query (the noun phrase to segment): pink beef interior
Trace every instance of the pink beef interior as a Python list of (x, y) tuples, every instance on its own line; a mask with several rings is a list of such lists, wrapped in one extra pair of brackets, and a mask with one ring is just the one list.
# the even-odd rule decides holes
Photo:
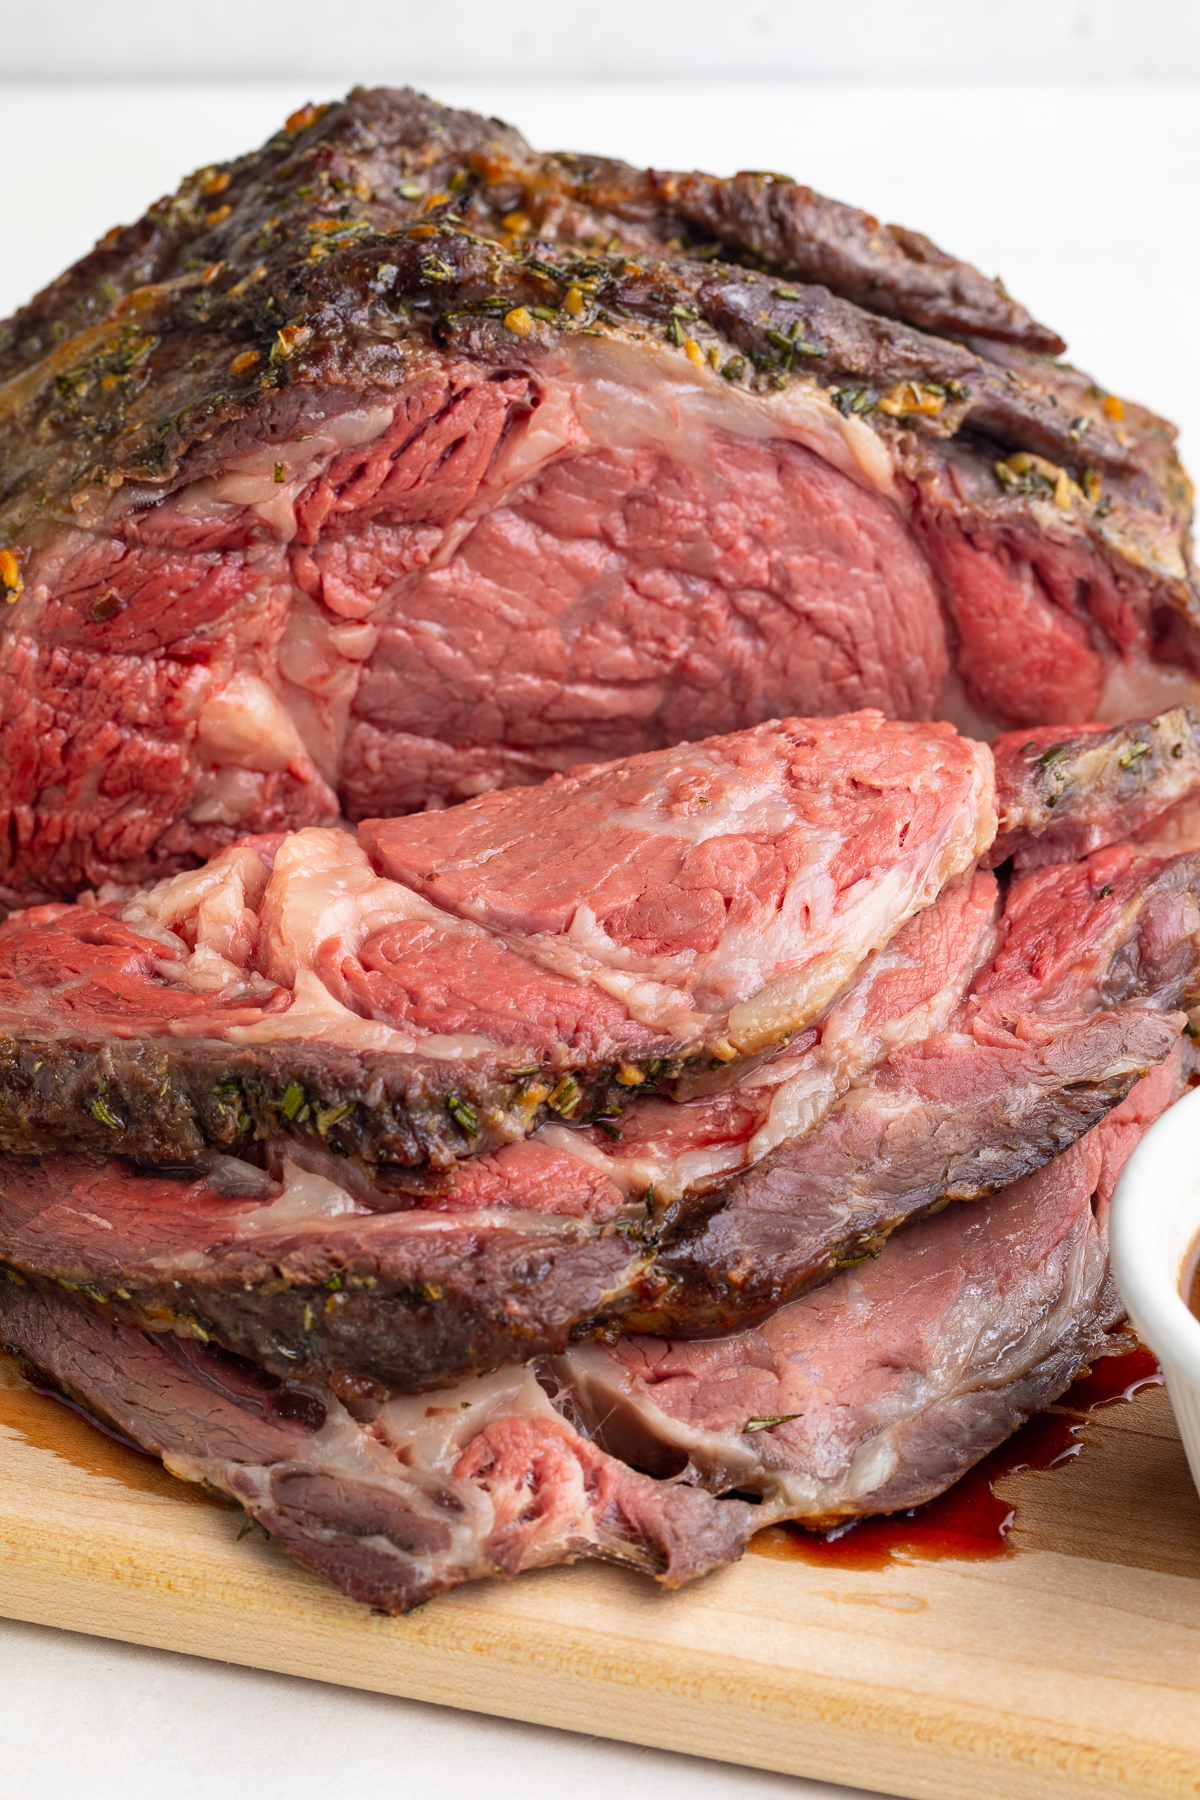
[[(567, 1052), (630, 1058), (713, 1045), (720, 1058), (777, 1046), (823, 1013), (841, 988), (988, 845), (995, 828), (990, 752), (943, 725), (905, 725), (865, 712), (825, 721), (791, 721), (556, 777), (542, 787), (493, 793), (450, 810), (363, 824), (357, 836), (312, 827), (290, 837), (249, 837), (198, 872), (169, 879), (122, 909), (34, 908), (0, 932), (0, 996), (13, 1016), (104, 1015), (119, 1036), (157, 1028), (177, 1035), (232, 1032), (235, 1043), (315, 1035), (400, 1051), (430, 1037), (523, 1049), (561, 1061)], [(358, 1019), (381, 1026), (372, 1039)]]
[[(868, 953), (883, 948), (901, 924), (974, 860), (994, 832), (988, 753), (944, 726), (896, 725), (868, 712), (826, 721), (791, 721), (571, 774), (536, 789), (489, 795), (444, 813), (366, 822), (359, 835), (378, 867), (444, 908), (503, 935), (534, 959), (580, 972), (624, 996), (634, 1016), (688, 1034), (679, 999), (706, 1024), (752, 1035), (760, 1028), (732, 1011), (775, 982), (795, 982), (825, 959), (836, 974), (821, 987), (820, 1011)], [(815, 1017), (810, 1000), (785, 1000), (775, 1039)]]
[[(39, 552), (0, 650), (0, 754), (8, 771), (9, 895), (73, 893), (83, 883), (142, 880), (211, 854), (236, 836), (328, 820), (340, 806), (353, 818), (441, 805), (499, 787), (534, 782), (585, 757), (624, 756), (785, 715), (877, 707), (894, 718), (929, 718), (939, 709), (949, 663), (940, 594), (913, 526), (870, 482), (798, 442), (691, 422), (671, 440), (670, 387), (625, 388), (621, 404), (656, 414), (650, 440), (624, 443), (611, 415), (595, 419), (594, 377), (497, 378), (452, 364), (400, 395), (376, 395), (359, 410), (293, 419), (290, 438), (259, 449), (231, 445), (220, 468), (153, 505), (135, 490)], [(1056, 674), (1033, 716), (1084, 716), (1099, 704), (1099, 675), (1067, 679), (1080, 656), (1103, 668), (1085, 633), (988, 549), (955, 548), (942, 523), (929, 544), (954, 593), (963, 650), (1000, 684), (1005, 660), (1058, 633), (1039, 653)], [(965, 615), (989, 582), (1000, 596), (987, 643)], [(616, 440), (596, 446), (581, 420)]]
[(302, 419), (290, 441), (232, 455), (224, 467), (154, 506), (127, 502), (52, 544), (28, 575), (29, 618), (9, 620), (0, 670), (12, 845), (8, 882), (14, 890), (70, 891), (85, 882), (137, 878), (213, 853), (237, 833), (316, 823), (343, 806), (352, 818), (450, 802), (496, 787), (537, 780), (584, 757), (625, 755), (790, 712), (877, 706), (897, 717), (932, 715), (948, 664), (939, 600), (924, 560), (888, 503), (801, 444), (697, 428), (682, 457), (646, 445), (591, 447), (572, 413), (580, 390), (447, 367), (439, 379), (335, 417)]
[(1106, 1210), (1120, 1169), (1144, 1130), (1187, 1087), (1187, 1064), (1176, 1051), (1101, 1123), (1043, 1169), (986, 1200), (953, 1206), (893, 1238), (882, 1255), (775, 1313), (760, 1326), (711, 1342), (680, 1342), (634, 1336), (572, 1348), (555, 1366), (579, 1413), (611, 1451), (663, 1476), (682, 1468), (709, 1488), (760, 1494), (766, 1519), (798, 1517), (818, 1526), (849, 1516), (917, 1505), (940, 1492), (1036, 1410), (1058, 1396), (1105, 1341), (1122, 1308), (1107, 1263)]

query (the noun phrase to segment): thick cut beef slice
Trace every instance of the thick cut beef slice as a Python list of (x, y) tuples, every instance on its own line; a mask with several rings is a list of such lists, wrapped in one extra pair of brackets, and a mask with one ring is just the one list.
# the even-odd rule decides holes
[[(274, 1377), (247, 1360), (166, 1333), (150, 1337), (24, 1282), (0, 1282), (3, 1337), (52, 1385), (188, 1478), (206, 1480), (238, 1500), (301, 1562), (370, 1604), (400, 1612), (465, 1580), (596, 1555), (648, 1570), (671, 1588), (734, 1558), (753, 1529), (779, 1517), (826, 1525), (858, 1513), (913, 1505), (938, 1493), (1034, 1410), (1059, 1394), (1084, 1362), (1115, 1347), (1105, 1336), (1121, 1310), (1104, 1258), (1104, 1212), (1118, 1169), (1140, 1133), (1184, 1085), (1177, 1055), (1099, 1127), (1039, 1174), (976, 1208), (954, 1207), (893, 1242), (879, 1260), (778, 1313), (762, 1327), (710, 1345), (631, 1338), (571, 1350), (542, 1373), (557, 1395), (557, 1411), (530, 1369), (494, 1373), (447, 1391), (380, 1405), (356, 1398), (353, 1416), (328, 1389)], [(647, 1471), (687, 1478), (663, 1483), (616, 1460), (619, 1452)], [(712, 1497), (731, 1488), (760, 1498), (759, 1506)], [(596, 1431), (600, 1444), (578, 1435), (561, 1414)]]
[(630, 1198), (650, 1195), (658, 1212), (760, 1158), (776, 1146), (813, 1129), (841, 1096), (902, 1043), (920, 1042), (949, 1022), (977, 973), (990, 962), (998, 946), (1000, 900), (994, 876), (976, 870), (948, 883), (932, 904), (909, 920), (816, 1026), (795, 1036), (783, 1051), (752, 1063), (729, 1084), (702, 1073), (678, 1081), (673, 1099), (642, 1093), (594, 1123), (569, 1129), (551, 1122), (539, 1130), (538, 1140), (586, 1161)]
[(897, 1225), (951, 1198), (981, 1198), (1031, 1173), (1060, 1153), (1122, 1100), (1139, 1076), (1168, 1057), (1200, 986), (1200, 856), (1169, 859), (1117, 845), (1080, 863), (1048, 866), (1012, 883), (1005, 906), (1001, 951), (977, 976), (945, 1029), (900, 1044), (845, 1092), (816, 1128), (782, 1143), (697, 1202), (682, 1208), (656, 1247), (654, 1273), (661, 1286), (647, 1306), (648, 1281), (623, 1316), (642, 1330), (718, 1331), (770, 1311), (839, 1267), (873, 1253)]
[(789, 1518), (825, 1528), (851, 1515), (911, 1508), (939, 1494), (1036, 1411), (1057, 1398), (1092, 1357), (1122, 1345), (1105, 1337), (1123, 1313), (1108, 1267), (1105, 1222), (1116, 1175), (1141, 1133), (1187, 1085), (1178, 1052), (1138, 1085), (1103, 1122), (1038, 1172), (971, 1206), (954, 1205), (892, 1239), (878, 1259), (845, 1271), (832, 1282), (748, 1329), (709, 1343), (632, 1336), (574, 1347), (554, 1363), (567, 1409), (612, 1452), (661, 1477), (680, 1473), (718, 1493), (732, 1489), (761, 1497), (764, 1521)]
[(1166, 425), (1039, 354), (1057, 344), (993, 285), (927, 244), (771, 177), (636, 176), (616, 165), (534, 157), (507, 128), (379, 91), (295, 121), (257, 154), (202, 172), (128, 231), (117, 232), (8, 324), (0, 364), (0, 571), (8, 600), (0, 646), (0, 757), (5, 771), (0, 887), (9, 904), (74, 895), (85, 884), (150, 882), (255, 833), (416, 809), (776, 716), (877, 706), (894, 717), (955, 716), (983, 728), (1127, 715), (1189, 690), (1200, 661), (1187, 537), (1191, 504)]
[(883, 948), (901, 925), (974, 861), (992, 837), (991, 769), (985, 751), (942, 726), (891, 725), (875, 712), (822, 721), (790, 721), (552, 779), (541, 789), (487, 795), (446, 812), (366, 822), (359, 836), (378, 867), (448, 910), (483, 925), (543, 964), (619, 996), (634, 1017), (685, 1047), (707, 1038), (719, 1059), (761, 1052), (817, 1019), (869, 955)]
[(716, 1501), (698, 1489), (658, 1483), (625, 1467), (570, 1428), (527, 1369), (492, 1374), (463, 1388), (379, 1407), (367, 1423), (352, 1417), (331, 1393), (281, 1383), (246, 1362), (168, 1337), (150, 1338), (62, 1299), (6, 1283), (0, 1291), (0, 1324), (5, 1342), (55, 1386), (187, 1480), (208, 1482), (240, 1503), (298, 1561), (372, 1607), (399, 1614), (468, 1580), (596, 1557), (637, 1567), (672, 1589), (738, 1556), (758, 1510), (742, 1501)]
[(1099, 724), (1074, 728), (1068, 733), (1050, 727), (1002, 735), (994, 744), (1000, 830), (984, 860), (994, 867), (1011, 857), (1019, 873), (1049, 862), (1070, 860), (1135, 835), (1142, 839), (1163, 828), (1166, 818), (1182, 806), (1194, 806), (1200, 782), (1200, 710), (1184, 705), (1153, 719), (1135, 719), (1113, 729)]
[(726, 1070), (785, 1045), (822, 1015), (859, 969), (985, 849), (995, 831), (990, 752), (943, 725), (903, 725), (869, 712), (825, 721), (789, 721), (594, 768), (404, 821), (373, 821), (352, 834), (312, 826), (288, 837), (253, 837), (123, 905), (31, 908), (0, 926), (0, 1141), (11, 1150), (86, 1149), (162, 1159), (278, 1134), (318, 1139), (390, 1179), (419, 1183), (457, 1159), (523, 1136), (545, 1118), (602, 1116), (631, 1096)]
[(81, 1157), (0, 1158), (0, 1262), (15, 1272), (86, 1292), (128, 1321), (188, 1337), (213, 1338), (282, 1375), (301, 1368), (349, 1393), (420, 1390), (564, 1345), (580, 1322), (597, 1316), (635, 1284), (647, 1252), (611, 1226), (622, 1197), (585, 1164), (536, 1144), (522, 1143), (468, 1163), (465, 1179), (435, 1206), (380, 1213), (326, 1175), (283, 1161), (278, 1181), (234, 1158), (221, 1158), (212, 1168), (149, 1172)]
[(131, 1319), (188, 1333), (198, 1329), (285, 1372), (299, 1363), (360, 1380), (419, 1387), (567, 1341), (578, 1324), (635, 1291), (646, 1262), (647, 1203), (678, 1201), (816, 1121), (846, 1087), (898, 1043), (921, 1038), (953, 1013), (974, 974), (996, 949), (996, 879), (979, 874), (947, 885), (933, 905), (910, 920), (844, 1001), (785, 1055), (751, 1066), (733, 1086), (684, 1104), (646, 1094), (592, 1128), (543, 1127), (533, 1139), (469, 1157), (414, 1211), (371, 1215), (371, 1208), (407, 1203), (373, 1181), (349, 1192), (352, 1165), (327, 1150), (338, 1134), (298, 1127), (290, 1149), (304, 1168), (272, 1146), (277, 1175), (208, 1151), (165, 1170), (94, 1165), (77, 1158), (13, 1159), (0, 1166), (0, 1243), (11, 1267), (89, 1288)]
[[(266, 979), (252, 967), (260, 932), (258, 914), (277, 840), (252, 840), (231, 848), (191, 878), (191, 892), (148, 895), (125, 922), (116, 903), (99, 908), (46, 905), (12, 917), (0, 928), (0, 1134), (11, 1149), (36, 1152), (65, 1147), (170, 1160), (288, 1133), (322, 1143), (368, 1167), (419, 1183), (471, 1150), (481, 1151), (525, 1134), (537, 1109), (526, 1077), (510, 1073), (515, 1059), (493, 1041), (474, 1035), (415, 1034), (368, 1022), (341, 1008), (314, 975), (285, 986)], [(316, 843), (303, 845), (318, 876), (338, 866)], [(329, 833), (342, 862), (354, 857), (354, 839)], [(268, 1027), (282, 1018), (288, 1022), (278, 1037)]]
[(319, 1137), (294, 1148), (303, 1168), (276, 1151), (276, 1175), (230, 1159), (146, 1174), (81, 1158), (0, 1158), (0, 1262), (22, 1277), (85, 1290), (130, 1323), (212, 1338), (270, 1368), (377, 1393), (436, 1387), (479, 1370), (561, 1349), (573, 1339), (621, 1328), (688, 1338), (739, 1329), (879, 1251), (893, 1229), (952, 1199), (978, 1199), (1031, 1174), (1087, 1132), (1176, 1046), (1200, 965), (1200, 857), (1165, 860), (1124, 846), (1097, 853), (1084, 864), (1044, 867), (1014, 884), (998, 923), (989, 873), (944, 892), (925, 931), (912, 922), (863, 978), (865, 987), (830, 1012), (824, 1065), (818, 1029), (773, 1092), (753, 1067), (726, 1093), (683, 1102), (637, 1099), (604, 1130), (555, 1126), (461, 1163), (442, 1190), (401, 1211), (333, 1155), (318, 1163)]

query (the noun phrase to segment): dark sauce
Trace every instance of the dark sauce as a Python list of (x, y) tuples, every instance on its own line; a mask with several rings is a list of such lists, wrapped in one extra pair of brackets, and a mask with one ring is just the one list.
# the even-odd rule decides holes
[(1007, 1539), (1016, 1515), (1013, 1507), (996, 1496), (995, 1489), (1003, 1478), (1024, 1470), (1046, 1470), (1068, 1463), (1080, 1454), (1090, 1413), (1112, 1403), (1132, 1400), (1145, 1386), (1162, 1384), (1162, 1377), (1152, 1352), (1140, 1346), (1124, 1354), (1105, 1357), (1073, 1384), (1056, 1405), (1063, 1410), (1038, 1414), (934, 1501), (904, 1512), (850, 1521), (826, 1534), (816, 1534), (795, 1523), (775, 1529), (761, 1546), (763, 1554), (783, 1555), (817, 1565), (860, 1571), (881, 1570), (897, 1558), (986, 1560), (1016, 1553)]

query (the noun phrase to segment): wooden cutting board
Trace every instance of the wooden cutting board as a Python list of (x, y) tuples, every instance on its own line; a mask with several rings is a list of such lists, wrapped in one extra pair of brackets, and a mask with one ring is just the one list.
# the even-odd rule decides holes
[(899, 1560), (872, 1571), (813, 1565), (795, 1556), (783, 1529), (764, 1532), (741, 1563), (675, 1596), (620, 1570), (585, 1566), (461, 1589), (400, 1621), (374, 1615), (289, 1563), (239, 1512), (210, 1500), (26, 1387), (9, 1358), (0, 1358), (0, 1612), (14, 1618), (777, 1770), (938, 1800), (1200, 1795), (1200, 1510), (1163, 1389), (1103, 1409), (1087, 1428), (1083, 1453), (1067, 1466), (1007, 1476), (997, 1491), (1016, 1508), (1015, 1554), (991, 1560)]

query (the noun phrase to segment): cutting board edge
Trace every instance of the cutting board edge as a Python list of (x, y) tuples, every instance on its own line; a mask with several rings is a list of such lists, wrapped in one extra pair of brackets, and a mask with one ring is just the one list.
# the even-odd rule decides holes
[[(1050, 1727), (995, 1710), (908, 1694), (902, 1711), (894, 1689), (858, 1687), (813, 1673), (771, 1682), (757, 1666), (735, 1676), (714, 1652), (691, 1650), (682, 1681), (667, 1649), (653, 1646), (627, 1680), (614, 1680), (612, 1656), (596, 1658), (596, 1636), (542, 1620), (519, 1620), (530, 1654), (520, 1661), (511, 1649), (517, 1619), (462, 1605), (402, 1623), (354, 1612), (314, 1579), (292, 1571), (274, 1598), (275, 1633), (255, 1609), (252, 1593), (240, 1608), (217, 1605), (192, 1582), (174, 1588), (169, 1571), (127, 1585), (104, 1574), (84, 1546), (23, 1545), (12, 1537), (0, 1547), (0, 1614), (27, 1622), (539, 1725), (905, 1796), (905, 1800), (1006, 1800), (1170, 1800), (1197, 1792), (1195, 1766), (1168, 1750), (1127, 1739), (1072, 1741)], [(351, 1667), (345, 1633), (362, 1624), (368, 1633), (363, 1661)], [(279, 1628), (281, 1610), (298, 1614), (288, 1622), (305, 1649), (291, 1653)], [(339, 1639), (340, 1657), (329, 1657), (331, 1637)], [(484, 1677), (467, 1695), (463, 1678)]]

